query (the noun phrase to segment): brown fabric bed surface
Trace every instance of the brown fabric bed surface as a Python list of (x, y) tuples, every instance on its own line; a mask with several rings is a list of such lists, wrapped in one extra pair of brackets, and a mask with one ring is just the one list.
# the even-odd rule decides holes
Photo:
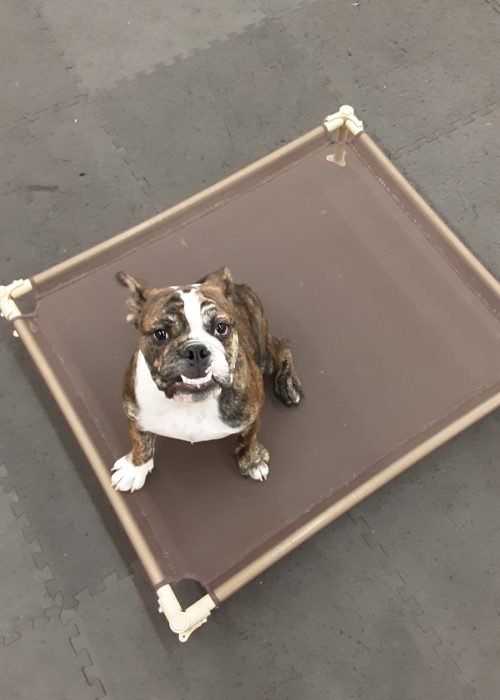
[(271, 453), (270, 478), (265, 484), (244, 480), (237, 473), (233, 459), (233, 439), (195, 445), (160, 438), (153, 471), (142, 491), (124, 496), (160, 562), (167, 582), (193, 577), (209, 589), (295, 527), (500, 388), (500, 326), (475, 275), (465, 278), (455, 261), (442, 250), (429, 225), (415, 215), (390, 179), (372, 163), (361, 138), (356, 138), (348, 148), (345, 168), (326, 160), (333, 148), (322, 138), (295, 162), (277, 163), (248, 189), (244, 183), (218, 206), (190, 221), (189, 212), (145, 244), (138, 239), (116, 259), (95, 258), (86, 270), (81, 267), (60, 286), (44, 289), (31, 327), (109, 466), (130, 448), (120, 401), (122, 375), (136, 342), (135, 329), (126, 323), (125, 292), (113, 278), (119, 268), (146, 278), (156, 285), (189, 283), (221, 265), (229, 265), (236, 280), (252, 285), (264, 301), (274, 334), (290, 337), (306, 396), (299, 408), (286, 409), (269, 392), (260, 437)]

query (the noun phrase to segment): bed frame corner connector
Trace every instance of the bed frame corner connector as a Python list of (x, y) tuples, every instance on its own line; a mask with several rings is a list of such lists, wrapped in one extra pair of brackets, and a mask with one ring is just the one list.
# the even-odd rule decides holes
[(32, 285), (30, 280), (21, 279), (19, 280), (15, 280), (10, 284), (6, 286), (0, 285), (0, 316), (9, 321), (22, 314), (14, 300), (19, 297), (29, 293), (32, 289)]
[(355, 116), (353, 107), (349, 105), (344, 105), (335, 113), (327, 116), (324, 121), (324, 125), (328, 132), (332, 134), (336, 131), (336, 141), (345, 141), (348, 132), (354, 136), (363, 131), (363, 122)]
[(172, 631), (177, 634), (181, 642), (186, 642), (194, 631), (206, 622), (216, 604), (211, 597), (207, 594), (194, 603), (184, 611), (170, 584), (167, 584), (160, 587), (157, 591), (159, 607), (159, 612), (164, 614)]

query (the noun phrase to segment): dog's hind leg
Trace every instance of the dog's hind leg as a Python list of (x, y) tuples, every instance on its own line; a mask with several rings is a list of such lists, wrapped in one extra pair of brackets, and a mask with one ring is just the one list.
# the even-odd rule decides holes
[(298, 404), (303, 396), (303, 392), (301, 384), (295, 368), (289, 341), (285, 339), (279, 339), (270, 335), (269, 347), (268, 374), (274, 374), (274, 388), (276, 396), (286, 405), (290, 406)]

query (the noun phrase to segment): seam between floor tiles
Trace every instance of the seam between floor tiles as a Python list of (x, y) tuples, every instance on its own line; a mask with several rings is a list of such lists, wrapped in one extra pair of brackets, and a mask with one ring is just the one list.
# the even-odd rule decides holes
[[(89, 669), (93, 668), (93, 663), (88, 651), (78, 640), (80, 633), (76, 623), (72, 620), (65, 623), (61, 617), (63, 610), (63, 595), (59, 592), (54, 596), (50, 596), (50, 603), (42, 609), (39, 614), (31, 616), (13, 626), (7, 635), (0, 635), (1, 643), (0, 648), (14, 644), (23, 637), (24, 630), (34, 630), (53, 619), (57, 619), (60, 624), (65, 628), (69, 645), (81, 664), (82, 674), (87, 684), (97, 693), (96, 697), (101, 697), (106, 694), (102, 683), (95, 673), (91, 673)], [(9, 499), (10, 507), (19, 526), (19, 530), (26, 542), (27, 546), (32, 548), (33, 568), (41, 574), (40, 586), (47, 590), (47, 582), (54, 579), (48, 563), (42, 567), (38, 566), (36, 559), (42, 552), (37, 538), (27, 539), (25, 529), (31, 527), (28, 519), (21, 506), (20, 500), (14, 488), (7, 489), (8, 482), (8, 472), (3, 463), (0, 467), (0, 487)]]
[(500, 101), (495, 101), (458, 119), (451, 122), (445, 127), (441, 127), (436, 129), (428, 136), (420, 138), (413, 143), (404, 145), (391, 152), (391, 157), (395, 159), (417, 150), (426, 145), (440, 139), (447, 138), (455, 132), (463, 127), (468, 126), (478, 119), (487, 116), (496, 110), (500, 104)]
[[(135, 80), (152, 74), (161, 69), (174, 67), (184, 61), (206, 53), (207, 52), (224, 46), (232, 40), (242, 37), (253, 29), (257, 30), (266, 25), (278, 27), (297, 48), (304, 59), (308, 59), (317, 72), (319, 71), (328, 89), (332, 86), (331, 79), (324, 71), (319, 61), (313, 60), (307, 51), (303, 48), (294, 34), (288, 30), (281, 17), (281, 13), (265, 15), (260, 20), (228, 33), (222, 38), (215, 38), (209, 41), (203, 46), (175, 55), (167, 62), (159, 61), (126, 77), (122, 77), (115, 81), (113, 88), (128, 84)], [(304, 0), (304, 4), (290, 11), (298, 10), (310, 4), (309, 0)], [(320, 114), (316, 125), (320, 124), (327, 114)], [(337, 109), (341, 106), (339, 102), (334, 102), (331, 111)], [(89, 104), (97, 102), (95, 98), (89, 96)], [(122, 147), (118, 143), (117, 148)]]
[[(128, 172), (139, 185), (146, 199), (152, 201), (153, 213), (159, 213), (163, 208), (159, 202), (155, 191), (145, 176), (138, 173), (135, 163), (129, 158), (124, 148), (118, 145), (104, 122), (97, 113), (94, 102), (88, 99), (88, 96), (83, 94), (73, 100), (59, 102), (43, 109), (37, 111), (28, 116), (20, 118), (11, 123), (0, 126), (0, 135), (18, 129), (24, 125), (36, 123), (39, 119), (45, 115), (55, 115), (62, 110), (77, 107), (83, 103), (91, 110), (91, 114), (98, 128), (100, 128), (105, 135), (125, 166)], [(9, 192), (16, 192), (15, 188)]]
[(500, 14), (500, 4), (499, 0), (485, 0), (485, 1), (496, 13)]
[(110, 130), (105, 120), (98, 116), (94, 101), (90, 101), (89, 103), (93, 114), (97, 122), (109, 139), (111, 143), (130, 173), (139, 184), (146, 198), (152, 200), (153, 204), (154, 213), (160, 213), (164, 208), (158, 198), (158, 194), (144, 174), (138, 174), (137, 165), (129, 155), (125, 147), (119, 144), (113, 134)]
[(28, 124), (35, 123), (42, 116), (46, 114), (53, 114), (63, 108), (73, 107), (77, 105), (86, 97), (84, 94), (80, 94), (69, 100), (59, 101), (41, 109), (33, 111), (28, 116), (28, 114), (15, 119), (11, 122), (0, 125), (0, 132), (12, 130), (24, 124)]
[[(213, 49), (224, 45), (233, 39), (240, 37), (251, 29), (257, 29), (266, 24), (272, 24), (279, 28), (296, 46), (302, 57), (306, 58), (306, 54), (301, 48), (295, 36), (288, 31), (278, 15), (269, 15), (254, 23), (248, 25), (240, 31), (229, 32), (223, 39), (217, 38), (209, 42), (202, 48), (198, 48), (184, 54), (176, 54), (169, 63), (160, 62), (153, 64), (147, 69), (138, 71), (132, 75), (122, 78), (115, 83), (115, 87), (128, 84), (135, 80), (152, 74), (161, 69), (174, 67), (187, 59), (195, 57)], [(96, 118), (106, 132), (125, 163), (132, 169), (137, 167), (134, 159), (130, 156), (127, 147), (123, 145), (113, 132), (106, 118), (100, 116), (96, 99), (89, 98), (89, 104), (95, 108)], [(316, 74), (320, 72), (325, 84), (325, 89), (332, 93), (332, 105), (341, 105), (333, 90), (330, 78), (323, 72), (319, 63), (312, 60), (311, 65), (315, 68)], [(145, 176), (141, 175), (141, 180), (145, 183), (146, 193), (152, 197), (160, 212), (166, 208), (158, 199), (158, 192)], [(211, 84), (206, 85), (215, 101), (215, 98)], [(318, 125), (326, 115), (318, 115)], [(137, 178), (135, 172), (133, 176)]]
[(40, 582), (47, 594), (52, 600), (50, 605), (47, 609), (56, 605), (62, 607), (63, 599), (61, 592), (57, 591), (54, 595), (47, 586), (55, 580), (48, 561), (44, 555), (39, 540), (35, 534), (30, 532), (32, 526), (23, 508), (17, 493), (14, 488), (10, 486), (8, 471), (4, 465), (0, 465), (0, 487), (9, 498), (12, 511), (19, 524), (19, 530), (26, 543), (32, 549), (33, 566), (40, 577)]
[(83, 589), (75, 595), (79, 605), (74, 609), (62, 609), (60, 615), (62, 624), (66, 626), (73, 625), (77, 628), (78, 634), (73, 636), (70, 640), (75, 653), (80, 654), (82, 651), (88, 654), (91, 663), (81, 668), (89, 685), (97, 684), (105, 688), (98, 670), (92, 661), (89, 649), (89, 642), (78, 627), (78, 611), (80, 606), (81, 600), (86, 598), (90, 600), (97, 598), (102, 594), (106, 593), (108, 589), (117, 584), (124, 579), (130, 579), (135, 585), (133, 572), (121, 577), (114, 573), (102, 579), (101, 585), (98, 590), (87, 588)]
[[(59, 591), (55, 595), (51, 595), (47, 589), (47, 582), (54, 580), (53, 574), (48, 563), (41, 567), (37, 565), (36, 556), (42, 553), (39, 541), (36, 537), (27, 538), (25, 530), (31, 525), (22, 507), (17, 493), (14, 488), (9, 487), (8, 473), (5, 466), (1, 463), (0, 468), (0, 487), (9, 500), (11, 509), (13, 513), (21, 534), (27, 546), (31, 551), (31, 556), (33, 560), (33, 569), (36, 571), (39, 584), (46, 592), (50, 599), (50, 605), (46, 606), (42, 606), (44, 610), (57, 606), (62, 606), (62, 595)], [(13, 626), (14, 631), (12, 636), (1, 635), (5, 644), (16, 638), (15, 626)], [(38, 617), (34, 615), (31, 619), (35, 619)], [(19, 624), (24, 624), (25, 621)]]
[(68, 631), (68, 641), (76, 657), (79, 659), (83, 676), (87, 684), (99, 693), (99, 697), (107, 695), (103, 682), (96, 672), (96, 668), (92, 659), (88, 648), (84, 642), (83, 637), (74, 619), (64, 623), (63, 616), (63, 611), (59, 611), (59, 620)]
[[(20, 500), (14, 488), (10, 486), (8, 471), (4, 465), (0, 463), (0, 488), (9, 498), (12, 511), (19, 524), (19, 531), (27, 546), (31, 548), (31, 553), (33, 561), (33, 567), (50, 601), (47, 609), (56, 606), (66, 610), (72, 609), (70, 600), (65, 600), (61, 591), (57, 589), (57, 582), (52, 572), (49, 559), (42, 548), (38, 537), (26, 513), (22, 507)], [(118, 581), (131, 575), (128, 567), (121, 577), (116, 571), (110, 570), (94, 585), (87, 589), (93, 597), (106, 589), (105, 581), (110, 577), (115, 577)], [(78, 596), (82, 593), (82, 589), (73, 593), (73, 599), (78, 600)]]
[[(426, 649), (435, 654), (435, 661), (458, 690), (464, 689), (459, 680), (461, 669), (439, 634), (428, 619), (421, 605), (413, 595), (405, 594), (406, 584), (404, 579), (396, 568), (390, 566), (389, 559), (384, 549), (373, 537), (373, 532), (364, 518), (360, 516), (355, 517), (348, 511), (347, 516), (352, 524), (357, 537), (363, 541), (363, 545), (373, 550), (378, 548), (379, 555), (378, 559), (384, 580), (393, 594), (401, 601), (406, 611), (421, 634), (422, 640), (429, 639), (424, 642)], [(124, 578), (129, 578), (135, 587), (134, 573), (119, 579), (115, 573), (103, 579), (103, 588), (96, 593), (87, 588), (76, 594), (79, 604), (75, 610), (62, 610), (61, 617), (64, 624), (74, 623), (78, 625), (78, 613), (80, 604), (83, 599), (91, 600), (106, 592)], [(96, 670), (93, 666), (84, 671), (90, 685), (100, 679), (95, 674)], [(80, 640), (76, 645), (76, 650), (89, 649), (89, 642), (82, 633)], [(213, 614), (218, 614), (216, 609)], [(210, 618), (207, 624), (211, 624)]]
[[(55, 606), (45, 610), (43, 615), (37, 617), (22, 623), (18, 626), (16, 639), (9, 642), (6, 646), (14, 645), (32, 632), (35, 632), (54, 621), (61, 626), (67, 639), (68, 647), (75, 657), (81, 669), (83, 682), (91, 688), (94, 696), (97, 700), (107, 695), (105, 688), (101, 680), (96, 674), (92, 672), (94, 665), (88, 650), (80, 641), (81, 635), (80, 631), (76, 623), (72, 620), (64, 622), (61, 615), (62, 611), (61, 607)], [(61, 689), (64, 693), (67, 689)]]
[(130, 75), (121, 77), (114, 82), (111, 88), (109, 87), (99, 89), (95, 92), (98, 96), (101, 92), (106, 92), (123, 84), (128, 84), (137, 79), (154, 73), (159, 69), (172, 67), (185, 60), (204, 53), (224, 44), (234, 38), (240, 37), (253, 28), (258, 28), (267, 23), (279, 21), (273, 16), (264, 16), (258, 21), (247, 24), (239, 30), (235, 30), (227, 33), (223, 38), (214, 38), (206, 42), (203, 46), (175, 54), (167, 61), (159, 61), (150, 64), (147, 68), (143, 68)]

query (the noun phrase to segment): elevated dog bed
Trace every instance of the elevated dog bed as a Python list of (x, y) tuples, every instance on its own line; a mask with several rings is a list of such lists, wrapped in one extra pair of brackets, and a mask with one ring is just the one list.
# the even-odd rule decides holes
[[(67, 419), (142, 562), (172, 628), (184, 641), (226, 597), (413, 463), (500, 405), (500, 286), (428, 206), (366, 134), (351, 108), (344, 107), (318, 128), (214, 186), (142, 224), (33, 277), (1, 288), (1, 309), (19, 335)], [(125, 322), (125, 294), (114, 278), (120, 268), (160, 285), (190, 283), (223, 264), (230, 267), (236, 280), (250, 284), (262, 298), (274, 333), (290, 337), (306, 400), (294, 410), (282, 406), (269, 391), (260, 436), (271, 454), (270, 477), (264, 485), (241, 478), (234, 463), (232, 439), (194, 445), (159, 438), (154, 470), (141, 491), (129, 495), (111, 489), (110, 468), (130, 447), (121, 401), (122, 376), (136, 342), (136, 330)], [(183, 611), (171, 584), (190, 578), (202, 584), (207, 594)], [(36, 311), (23, 316), (14, 300), (32, 289), (36, 296)]]

